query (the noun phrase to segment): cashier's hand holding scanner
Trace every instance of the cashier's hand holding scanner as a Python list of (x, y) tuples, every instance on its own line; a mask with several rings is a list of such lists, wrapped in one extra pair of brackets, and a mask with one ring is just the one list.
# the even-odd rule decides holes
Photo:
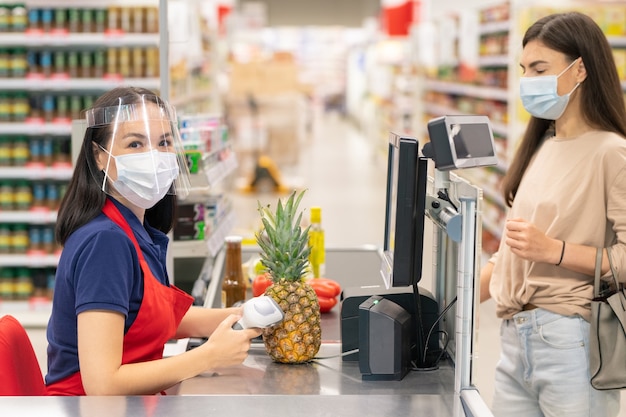
[[(87, 129), (71, 181), (58, 213), (56, 237), (64, 246), (57, 270), (52, 312), (48, 327), (48, 371), (46, 382), (50, 395), (128, 395), (154, 394), (208, 370), (241, 364), (247, 356), (251, 339), (261, 335), (261, 329), (232, 330), (232, 326), (241, 316), (242, 308), (208, 309), (192, 306), (192, 297), (170, 284), (166, 270), (167, 234), (173, 226), (177, 195), (184, 198), (189, 192), (189, 180), (174, 109), (149, 90), (123, 87), (104, 93), (86, 113)], [(195, 349), (170, 358), (162, 358), (164, 344), (171, 338), (208, 337), (208, 341)]]

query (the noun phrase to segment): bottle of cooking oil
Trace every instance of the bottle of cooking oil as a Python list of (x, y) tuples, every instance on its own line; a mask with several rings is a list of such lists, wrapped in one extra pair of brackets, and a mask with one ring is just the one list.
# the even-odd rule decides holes
[(222, 307), (230, 307), (234, 304), (240, 301), (245, 301), (246, 295), (246, 280), (245, 282), (242, 266), (242, 257), (241, 252), (242, 240), (242, 236), (226, 236), (225, 241), (226, 248), (224, 274), (222, 284)]
[(309, 239), (308, 243), (311, 250), (309, 257), (309, 261), (314, 279), (315, 278), (325, 276), (325, 248), (324, 229), (322, 228), (321, 217), (321, 207), (310, 207), (310, 218)]

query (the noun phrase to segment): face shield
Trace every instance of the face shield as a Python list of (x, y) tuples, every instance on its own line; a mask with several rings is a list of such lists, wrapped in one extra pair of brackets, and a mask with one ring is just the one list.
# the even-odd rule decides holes
[(102, 191), (114, 197), (122, 197), (139, 207), (146, 209), (155, 205), (167, 194), (174, 194), (183, 199), (189, 194), (190, 185), (188, 168), (182, 143), (177, 125), (175, 110), (156, 95), (141, 95), (137, 100), (137, 96), (119, 97), (117, 105), (90, 109), (86, 113), (87, 128), (103, 129), (104, 137), (100, 133), (91, 135), (99, 139), (92, 144), (96, 166), (91, 167), (93, 177), (97, 179)]

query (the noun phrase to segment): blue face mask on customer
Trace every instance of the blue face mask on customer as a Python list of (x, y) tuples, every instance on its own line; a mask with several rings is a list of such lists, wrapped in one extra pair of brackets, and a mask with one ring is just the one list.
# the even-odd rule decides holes
[(570, 69), (577, 60), (575, 60), (558, 75), (552, 75), (529, 77), (522, 77), (520, 80), (520, 95), (524, 108), (532, 115), (538, 118), (550, 120), (556, 120), (564, 113), (571, 95), (580, 84), (579, 82), (568, 94), (560, 96), (557, 94), (558, 79), (561, 75)]

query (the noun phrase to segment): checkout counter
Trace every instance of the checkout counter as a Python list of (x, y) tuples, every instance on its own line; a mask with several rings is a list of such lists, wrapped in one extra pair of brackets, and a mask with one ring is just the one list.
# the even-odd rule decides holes
[[(266, 353), (262, 342), (254, 342), (248, 357), (242, 365), (199, 375), (172, 387), (166, 396), (90, 397), (0, 397), (1, 415), (38, 416), (106, 417), (225, 416), (287, 416), (304, 415), (308, 417), (335, 416), (400, 416), (404, 415), (450, 417), (472, 416), (479, 417), (492, 416), (475, 389), (455, 392), (455, 364), (450, 360), (442, 360), (435, 371), (410, 371), (401, 381), (362, 381), (358, 361), (342, 361), (340, 312), (341, 305), (337, 305), (331, 312), (322, 315), (322, 345), (315, 361), (307, 364), (290, 365), (274, 363)], [(379, 272), (381, 257), (380, 249), (368, 247), (327, 249), (327, 275), (338, 278), (344, 288), (353, 285), (375, 287), (382, 284)], [(253, 255), (244, 248), (244, 254)]]
[[(478, 290), (474, 286), (480, 268), (482, 190), (453, 174), (437, 171), (428, 186), (426, 213), (430, 220), (424, 229), (424, 248), (433, 248), (424, 252), (422, 274), (421, 286), (432, 284), (431, 288), (442, 316), (441, 327), (448, 337), (444, 347), (448, 355), (433, 370), (423, 371), (412, 370), (399, 380), (363, 380), (358, 361), (343, 360), (341, 335), (341, 304), (322, 316), (322, 344), (316, 359), (307, 364), (287, 365), (273, 362), (266, 353), (262, 342), (254, 343), (249, 355), (242, 365), (196, 376), (171, 388), (166, 396), (92, 397), (0, 397), (2, 415), (38, 416), (139, 417), (228, 415), (245, 416), (374, 416), (491, 417), (491, 413), (472, 382), (475, 361)], [(385, 290), (380, 272), (384, 253), (375, 246), (343, 249), (326, 248), (326, 275), (338, 281), (344, 290), (355, 287), (368, 289), (372, 295), (384, 294)], [(221, 269), (223, 253), (212, 260), (207, 260), (199, 277), (208, 282), (204, 306), (219, 307), (221, 294)], [(461, 116), (450, 119), (457, 132)], [(244, 248), (252, 257), (256, 250)], [(445, 190), (446, 199), (441, 199), (440, 190)]]

